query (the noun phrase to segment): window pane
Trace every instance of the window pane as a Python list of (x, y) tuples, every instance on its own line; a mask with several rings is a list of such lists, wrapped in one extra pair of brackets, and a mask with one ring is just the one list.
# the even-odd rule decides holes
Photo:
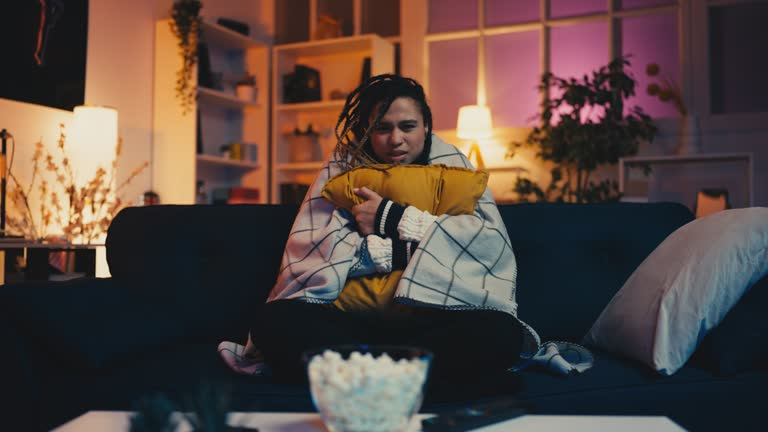
[[(592, 72), (608, 62), (608, 27), (606, 22), (591, 22), (551, 28), (550, 69), (555, 76), (566, 79), (573, 78), (581, 80), (584, 75)], [(585, 115), (589, 115), (594, 121), (605, 113), (597, 109), (593, 110), (585, 109), (582, 113), (582, 120), (586, 120)], [(558, 91), (551, 89), (549, 97), (559, 97)], [(559, 122), (559, 117), (555, 114), (552, 122)], [(562, 107), (560, 112), (568, 112), (568, 108)]]
[(341, 20), (342, 34), (344, 36), (351, 36), (354, 31), (353, 0), (317, 0), (317, 14), (318, 18), (323, 15), (327, 15), (336, 20)]
[(400, 24), (399, 20), (400, 14), (400, 0), (364, 0), (362, 4), (362, 34), (373, 33), (383, 36), (395, 36), (400, 34)]
[[(659, 83), (659, 78), (666, 79), (675, 84), (679, 91), (680, 80), (678, 42), (677, 13), (659, 15), (649, 15), (637, 17), (627, 18), (622, 21), (622, 54), (630, 54), (631, 71), (637, 81), (636, 96), (630, 99), (627, 105), (637, 105), (653, 117), (673, 117), (679, 115), (673, 103), (663, 102), (656, 97), (647, 94), (647, 85), (652, 82)], [(646, 68), (649, 63), (657, 63), (660, 67), (660, 73), (655, 77), (649, 77), (646, 73)]]
[(540, 32), (536, 31), (520, 32), (488, 37), (486, 41), (486, 80), (487, 100), (492, 112), (494, 126), (501, 127), (523, 126), (532, 123), (530, 119), (538, 113), (540, 98), (537, 88), (540, 74)]
[(477, 29), (478, 25), (478, 9), (477, 0), (429, 0), (429, 15), (428, 19), (429, 27), (429, 33), (434, 33), (460, 30)]
[(557, 76), (565, 78), (572, 77), (580, 77), (608, 63), (608, 27), (606, 22), (591, 22), (573, 25), (556, 27), (551, 28), (550, 67), (551, 71)]
[(429, 66), (429, 92), (428, 96), (433, 115), (434, 129), (455, 129), (459, 108), (464, 105), (472, 105), (477, 103), (477, 63), (478, 49), (477, 38), (434, 42), (430, 43), (429, 52), (430, 59)]
[(713, 113), (768, 112), (768, 87), (763, 84), (765, 72), (768, 68), (768, 58), (764, 55), (765, 51), (760, 41), (768, 41), (768, 4), (760, 2), (717, 7), (711, 7), (709, 11), (710, 39), (710, 57), (711, 109)]
[(669, 5), (677, 4), (676, 0), (621, 0), (620, 5), (621, 9), (629, 9), (649, 7)]
[(554, 18), (579, 15), (589, 14), (607, 11), (607, 0), (581, 0), (577, 1), (571, 0), (550, 0), (550, 15)]
[(485, 25), (490, 27), (511, 24), (527, 22), (539, 20), (540, 16), (540, 0), (518, 0), (514, 1), (504, 0), (485, 0)]

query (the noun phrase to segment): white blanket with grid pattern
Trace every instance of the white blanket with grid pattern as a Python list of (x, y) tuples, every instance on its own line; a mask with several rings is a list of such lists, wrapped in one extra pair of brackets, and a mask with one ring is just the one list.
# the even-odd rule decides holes
[[(487, 187), (471, 215), (442, 215), (428, 228), (405, 270), (395, 292), (395, 302), (447, 309), (481, 309), (502, 311), (517, 317), (516, 288), (516, 262), (507, 232), (490, 191)], [(329, 160), (315, 179), (293, 225), (283, 257), (277, 282), (267, 300), (294, 299), (318, 303), (329, 303), (335, 300), (343, 288), (356, 254), (364, 238), (356, 229), (354, 220), (346, 210), (336, 208), (320, 194), (328, 179), (341, 172), (338, 162)], [(542, 355), (548, 356), (540, 361), (559, 373), (579, 372), (589, 367), (551, 361), (551, 345), (548, 354), (534, 329), (521, 321), (524, 331), (522, 358), (534, 362)], [(251, 356), (255, 349), (249, 341), (247, 347), (224, 341), (219, 348), (222, 357), (236, 371), (250, 374), (261, 373), (260, 358)], [(433, 135), (429, 163), (471, 168), (470, 162), (458, 149)], [(590, 354), (583, 347), (567, 347), (585, 351), (582, 358)]]

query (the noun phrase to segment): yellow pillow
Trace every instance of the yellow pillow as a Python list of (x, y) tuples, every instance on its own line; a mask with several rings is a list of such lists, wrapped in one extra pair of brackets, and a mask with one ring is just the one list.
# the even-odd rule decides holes
[(477, 201), (486, 189), (489, 174), (484, 171), (475, 171), (471, 169), (438, 165), (374, 165), (377, 169), (370, 167), (358, 167), (335, 176), (326, 183), (322, 192), (323, 196), (338, 207), (348, 209), (365, 201), (353, 193), (353, 188), (364, 186), (393, 201), (404, 206), (410, 205), (435, 215), (450, 214), (448, 215), (472, 214)]
[[(354, 188), (364, 186), (393, 201), (404, 206), (410, 205), (435, 215), (450, 214), (448, 215), (472, 214), (477, 201), (485, 191), (488, 179), (488, 172), (441, 165), (375, 165), (378, 169), (367, 167), (358, 167), (335, 176), (328, 181), (321, 194), (336, 206), (348, 210), (365, 200), (353, 193)], [(339, 309), (349, 311), (384, 309), (390, 305), (398, 282), (402, 272), (397, 270), (387, 274), (374, 274), (347, 280), (345, 286), (334, 304)]]

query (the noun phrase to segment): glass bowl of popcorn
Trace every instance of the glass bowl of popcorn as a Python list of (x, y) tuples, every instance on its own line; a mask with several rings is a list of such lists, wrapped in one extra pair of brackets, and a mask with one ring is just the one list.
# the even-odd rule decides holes
[(414, 347), (396, 346), (349, 345), (314, 349), (304, 353), (312, 399), (330, 432), (385, 432), (406, 430), (414, 414), (419, 410), (423, 397), (423, 391), (433, 356), (428, 350)]

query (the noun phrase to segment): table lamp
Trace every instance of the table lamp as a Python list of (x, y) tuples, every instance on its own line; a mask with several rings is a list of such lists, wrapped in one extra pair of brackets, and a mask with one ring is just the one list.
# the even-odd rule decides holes
[(478, 140), (492, 137), (493, 133), (491, 114), (489, 107), (478, 105), (468, 105), (460, 108), (458, 115), (457, 128), (457, 136), (462, 139), (472, 140), (472, 144), (470, 148), (467, 156), (471, 161), (474, 156), (476, 160), (475, 164), (477, 169), (484, 169), (485, 167)]
[(104, 106), (84, 105), (75, 107), (72, 126), (71, 140), (68, 140), (71, 160), (77, 173), (77, 177), (81, 180), (94, 178), (97, 168), (101, 167), (108, 171), (115, 157), (115, 147), (118, 141), (118, 113), (116, 109)]

